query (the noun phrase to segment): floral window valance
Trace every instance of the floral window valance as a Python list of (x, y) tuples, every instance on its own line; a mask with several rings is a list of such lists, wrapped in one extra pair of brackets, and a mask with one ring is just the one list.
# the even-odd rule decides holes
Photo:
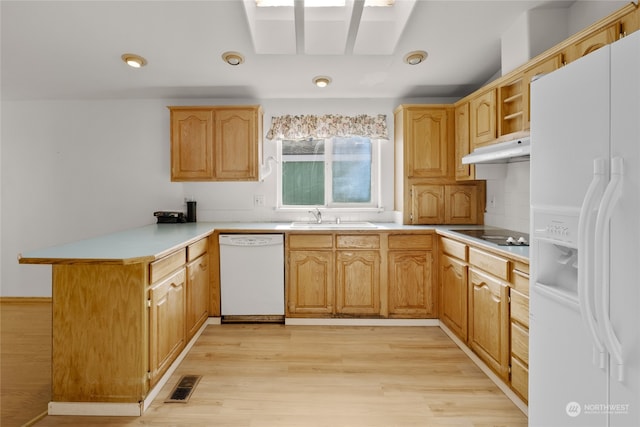
[(266, 136), (270, 140), (276, 139), (297, 140), (317, 138), (360, 136), (379, 139), (388, 139), (386, 119), (385, 115), (370, 116), (366, 115), (349, 116), (337, 115), (286, 115), (273, 117), (271, 127)]

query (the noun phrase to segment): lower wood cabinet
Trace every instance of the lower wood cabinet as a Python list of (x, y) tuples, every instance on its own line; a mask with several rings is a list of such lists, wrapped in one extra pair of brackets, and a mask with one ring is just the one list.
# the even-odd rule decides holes
[(508, 381), (509, 377), (509, 289), (507, 285), (484, 273), (471, 267), (469, 277), (469, 322), (468, 341), (470, 346), (490, 368), (494, 370), (503, 380)]
[(336, 254), (336, 312), (342, 314), (379, 316), (380, 312), (380, 256), (379, 251), (351, 251), (339, 250)]
[(164, 373), (182, 350), (186, 343), (185, 324), (186, 306), (186, 276), (185, 269), (181, 268), (157, 284), (152, 285), (149, 293), (151, 302), (150, 307), (149, 337), (150, 343), (150, 382), (152, 387)]
[(467, 316), (468, 268), (465, 261), (443, 253), (440, 258), (440, 293), (441, 297), (440, 308), (440, 320), (462, 340), (467, 342)]
[(191, 339), (209, 316), (209, 297), (210, 291), (209, 268), (209, 257), (205, 253), (187, 264), (186, 269), (187, 277), (186, 286), (186, 326), (187, 340)]
[(433, 284), (433, 271), (434, 267), (432, 235), (424, 234), (422, 235), (390, 235), (388, 239), (389, 248), (388, 257), (388, 309), (389, 317), (404, 318), (428, 318), (437, 317), (436, 300)]
[(287, 276), (288, 283), (287, 310), (287, 316), (314, 315), (331, 315), (334, 311), (334, 268), (333, 255), (332, 251), (312, 250), (289, 250)]
[(508, 259), (475, 246), (442, 236), (439, 240), (440, 321), (462, 341), (518, 395), (526, 403), (528, 399), (528, 354), (529, 300), (528, 264), (514, 259)]
[(312, 233), (291, 233), (287, 235), (286, 297), (288, 317), (377, 317), (420, 318), (437, 317), (436, 297), (433, 287), (433, 230), (428, 232), (397, 235), (378, 232)]

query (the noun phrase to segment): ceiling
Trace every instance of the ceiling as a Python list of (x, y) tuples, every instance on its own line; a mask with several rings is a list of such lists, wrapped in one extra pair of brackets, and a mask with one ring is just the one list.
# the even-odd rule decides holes
[[(461, 97), (478, 88), (499, 71), (501, 66), (501, 36), (510, 25), (527, 10), (537, 7), (567, 7), (571, 2), (545, 1), (461, 1), (395, 0), (394, 8), (405, 12), (372, 11), (363, 7), (363, 0), (347, 0), (351, 8), (342, 12), (343, 18), (322, 20), (322, 12), (305, 9), (298, 0), (281, 23), (261, 22), (250, 0), (187, 1), (10, 1), (0, 1), (1, 24), (1, 99), (208, 98), (277, 99), (286, 98), (382, 98)], [(131, 69), (120, 59), (123, 53), (135, 53), (145, 57), (149, 64), (140, 69)], [(403, 62), (403, 57), (414, 49), (428, 52), (426, 62), (412, 66)], [(245, 62), (233, 67), (220, 58), (225, 51), (236, 51), (244, 54)], [(333, 82), (322, 90), (312, 84), (313, 76), (329, 75)]]

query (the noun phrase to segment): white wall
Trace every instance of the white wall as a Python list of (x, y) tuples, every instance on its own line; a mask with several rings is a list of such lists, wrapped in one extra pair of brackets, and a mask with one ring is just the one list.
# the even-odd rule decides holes
[[(292, 214), (281, 215), (274, 211), (276, 190), (275, 174), (262, 182), (218, 183), (171, 183), (170, 178), (169, 120), (168, 105), (262, 104), (264, 109), (265, 134), (273, 115), (323, 113), (356, 114), (386, 114), (391, 140), (383, 143), (382, 168), (382, 200), (386, 211), (370, 215), (370, 219), (393, 221), (393, 110), (399, 103), (453, 103), (455, 99), (436, 99), (296, 100), (154, 100), (32, 101), (2, 103), (1, 178), (2, 201), (1, 224), (2, 265), (0, 291), (1, 296), (51, 296), (51, 270), (49, 266), (21, 265), (16, 261), (19, 253), (156, 222), (152, 214), (156, 210), (185, 210), (184, 197), (192, 197), (198, 201), (198, 221), (265, 221), (288, 220)], [(266, 208), (253, 208), (254, 194), (266, 195)], [(265, 140), (264, 156), (275, 155), (275, 143)]]
[(530, 162), (525, 162), (512, 163), (495, 165), (491, 164), (484, 164), (476, 165), (476, 178), (486, 180), (486, 200), (485, 225), (500, 227), (525, 233), (529, 233), (530, 202)]

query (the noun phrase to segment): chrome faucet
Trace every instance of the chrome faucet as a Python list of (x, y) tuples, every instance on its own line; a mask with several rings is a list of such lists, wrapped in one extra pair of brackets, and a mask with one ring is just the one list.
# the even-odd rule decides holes
[(322, 215), (319, 209), (317, 208), (316, 207), (314, 212), (314, 210), (310, 210), (309, 213), (311, 213), (318, 224), (322, 223)]

